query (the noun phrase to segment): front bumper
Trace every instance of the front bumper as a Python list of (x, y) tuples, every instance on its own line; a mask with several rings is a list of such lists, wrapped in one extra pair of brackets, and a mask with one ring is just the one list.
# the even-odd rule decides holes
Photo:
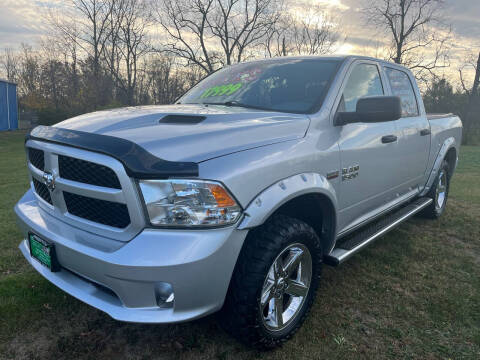
[[(80, 300), (108, 314), (113, 318), (121, 321), (147, 323), (169, 323), (191, 320), (208, 314), (220, 309), (224, 301), (235, 264), (247, 232), (233, 227), (205, 230), (169, 230), (145, 229), (129, 242), (115, 241), (71, 226), (47, 213), (38, 206), (36, 199), (30, 189), (15, 207), (18, 223), (26, 239), (28, 232), (32, 232), (44, 239), (54, 243), (58, 260), (63, 270), (53, 273), (30, 256), (27, 240), (21, 242), (20, 249), (27, 260), (41, 275), (61, 289)], [(163, 308), (158, 305), (157, 285), (164, 282), (172, 284), (174, 293), (174, 304), (172, 308)]]

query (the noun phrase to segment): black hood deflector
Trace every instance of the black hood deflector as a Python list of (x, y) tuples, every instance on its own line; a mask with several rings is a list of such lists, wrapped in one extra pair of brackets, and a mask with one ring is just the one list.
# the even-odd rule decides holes
[(198, 164), (193, 162), (176, 162), (165, 160), (158, 158), (140, 146), (128, 140), (111, 136), (47, 126), (36, 126), (30, 133), (26, 135), (26, 140), (36, 140), (74, 147), (111, 156), (119, 161), (123, 164), (128, 175), (135, 178), (142, 179), (163, 179), (171, 177), (196, 177), (199, 175)]

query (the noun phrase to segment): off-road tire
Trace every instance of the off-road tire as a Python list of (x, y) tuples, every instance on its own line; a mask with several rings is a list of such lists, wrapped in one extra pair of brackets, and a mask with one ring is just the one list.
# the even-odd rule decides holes
[[(304, 321), (313, 303), (319, 283), (321, 272), (323, 254), (320, 240), (314, 229), (307, 224), (299, 220), (282, 215), (278, 215), (273, 217), (263, 225), (252, 230), (247, 237), (238, 259), (230, 284), (226, 300), (220, 315), (220, 321), (225, 330), (240, 341), (261, 350), (267, 350), (278, 346), (292, 337)], [(307, 247), (312, 257), (312, 276), (309, 290), (302, 306), (296, 316), (286, 328), (276, 331), (269, 330), (264, 324), (260, 309), (260, 296), (264, 282), (270, 267), (284, 248), (293, 243), (301, 243)]]

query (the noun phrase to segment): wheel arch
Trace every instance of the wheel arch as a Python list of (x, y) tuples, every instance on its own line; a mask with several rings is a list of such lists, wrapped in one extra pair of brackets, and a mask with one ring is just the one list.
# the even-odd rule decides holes
[(245, 216), (238, 229), (250, 229), (261, 225), (270, 218), (277, 214), (283, 214), (303, 221), (314, 228), (321, 240), (324, 254), (328, 254), (334, 246), (337, 223), (336, 193), (333, 187), (329, 181), (321, 175), (316, 173), (306, 173), (296, 175), (280, 181), (272, 185), (266, 189), (250, 202), (245, 211)]
[(444, 160), (447, 160), (449, 168), (449, 176), (452, 176), (457, 164), (458, 156), (458, 151), (457, 147), (459, 146), (454, 137), (450, 137), (445, 139), (438, 153), (434, 162), (433, 167), (431, 171), (426, 184), (420, 195), (423, 196), (428, 193), (433, 184), (433, 183)]
[(444, 158), (447, 161), (448, 165), (448, 173), (449, 177), (451, 177), (456, 167), (457, 161), (457, 151), (455, 147), (453, 146), (449, 148)]

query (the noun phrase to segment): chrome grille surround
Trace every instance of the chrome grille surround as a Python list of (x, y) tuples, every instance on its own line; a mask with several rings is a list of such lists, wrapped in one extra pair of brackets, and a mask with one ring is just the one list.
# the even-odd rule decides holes
[[(44, 171), (39, 170), (28, 161), (28, 166), (32, 191), (34, 192), (40, 207), (48, 213), (75, 227), (101, 235), (115, 240), (128, 241), (140, 232), (145, 226), (145, 222), (141, 200), (138, 194), (136, 182), (126, 174), (124, 167), (119, 161), (109, 156), (102, 154), (66, 146), (34, 140), (28, 140), (26, 146), (28, 155), (28, 147), (44, 151), (45, 172), (53, 173), (55, 180), (55, 189), (50, 192), (52, 206), (36, 193), (32, 178), (34, 178), (43, 184)], [(130, 219), (130, 224), (124, 228), (113, 227), (73, 215), (68, 212), (63, 193), (64, 191), (86, 197), (113, 202), (126, 205)], [(121, 189), (103, 187), (61, 178), (59, 172), (58, 157), (62, 155), (98, 164), (110, 168), (116, 175), (121, 185)]]

